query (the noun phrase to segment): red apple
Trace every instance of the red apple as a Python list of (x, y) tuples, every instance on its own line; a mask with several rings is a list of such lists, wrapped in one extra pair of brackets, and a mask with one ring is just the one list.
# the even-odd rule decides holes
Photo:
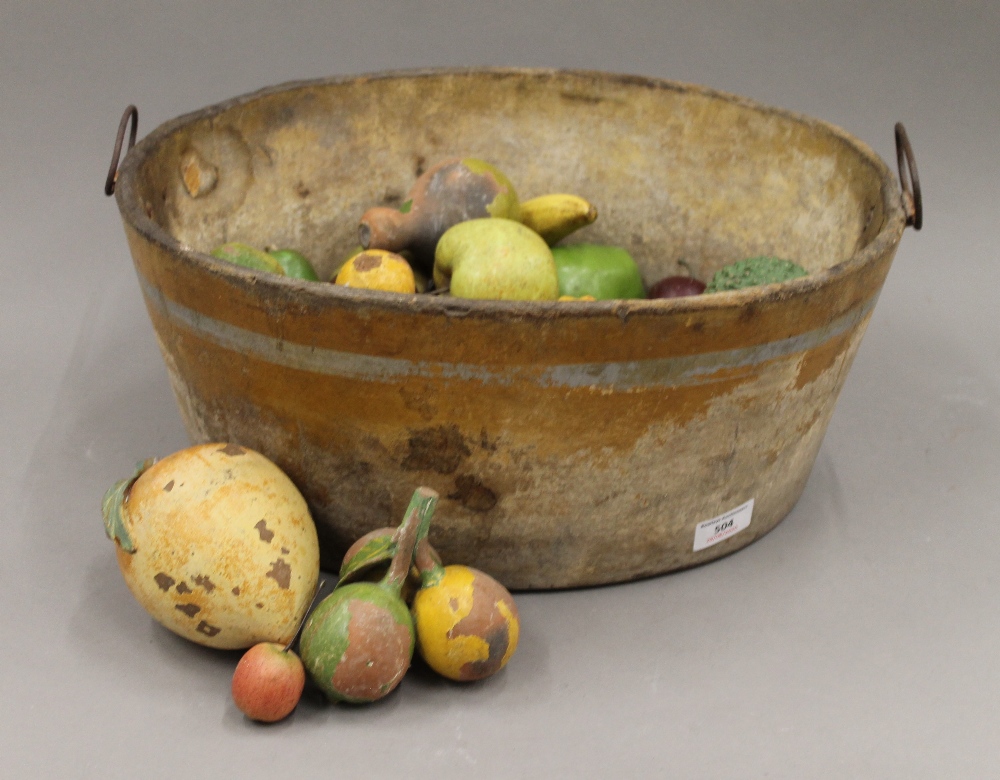
[(305, 674), (302, 662), (296, 654), (282, 645), (270, 641), (253, 645), (242, 657), (237, 666), (232, 681), (232, 697), (237, 707), (251, 719), (269, 723), (283, 719), (294, 710), (300, 698), (305, 683)]
[(651, 287), (648, 293), (648, 298), (667, 298), (682, 297), (701, 294), (705, 290), (706, 284), (692, 277), (684, 276), (671, 276), (660, 280)]

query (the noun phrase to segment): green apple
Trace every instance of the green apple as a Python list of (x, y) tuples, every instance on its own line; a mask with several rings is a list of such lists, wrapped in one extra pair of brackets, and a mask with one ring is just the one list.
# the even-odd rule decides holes
[(468, 220), (454, 225), (443, 234), (436, 247), (433, 276), (438, 289), (449, 285), (451, 295), (466, 298), (514, 300), (556, 300), (559, 295), (558, 277), (553, 254), (544, 239), (520, 222), (496, 217)]

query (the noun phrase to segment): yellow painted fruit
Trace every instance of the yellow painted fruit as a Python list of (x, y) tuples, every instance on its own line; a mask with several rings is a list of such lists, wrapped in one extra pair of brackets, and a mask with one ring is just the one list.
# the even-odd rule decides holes
[(119, 567), (132, 594), (154, 619), (179, 635), (205, 646), (227, 649), (247, 648), (260, 642), (288, 643), (307, 610), (319, 576), (319, 551), (316, 529), (304, 499), (289, 478), (272, 462), (259, 453), (234, 444), (216, 443), (191, 447), (155, 462), (145, 461), (134, 478), (116, 483), (104, 497), (106, 533), (115, 541)]
[(485, 573), (464, 565), (451, 565), (444, 567), (436, 566), (430, 571), (422, 570), (425, 585), (416, 594), (412, 606), (417, 636), (418, 651), (431, 668), (445, 677), (458, 681), (470, 681), (484, 678), (502, 669), (516, 650), (520, 628), (518, 612), (510, 593), (497, 581)]
[(358, 288), (404, 293), (416, 293), (416, 284), (414, 274), (409, 264), (404, 258), (394, 252), (378, 249), (369, 249), (354, 255), (342, 266), (335, 279), (337, 284)]

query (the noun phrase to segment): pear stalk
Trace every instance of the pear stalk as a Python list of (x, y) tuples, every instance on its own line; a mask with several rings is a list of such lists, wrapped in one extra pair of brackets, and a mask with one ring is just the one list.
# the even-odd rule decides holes
[(386, 587), (399, 594), (408, 574), (413, 558), (414, 548), (418, 540), (426, 538), (431, 520), (438, 498), (436, 491), (426, 487), (421, 487), (416, 490), (411, 498), (404, 520), (397, 533), (397, 550), (382, 583)]

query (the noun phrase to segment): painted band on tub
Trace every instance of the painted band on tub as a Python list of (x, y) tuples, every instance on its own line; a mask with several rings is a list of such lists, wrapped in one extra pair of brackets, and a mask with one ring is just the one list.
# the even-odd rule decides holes
[(220, 346), (273, 364), (304, 371), (366, 381), (388, 381), (407, 378), (452, 379), (502, 385), (530, 382), (543, 387), (596, 387), (619, 391), (655, 386), (696, 385), (710, 381), (718, 371), (743, 368), (810, 350), (854, 328), (873, 310), (878, 298), (877, 294), (824, 326), (792, 337), (751, 347), (704, 353), (696, 355), (615, 362), (579, 363), (538, 366), (508, 366), (498, 369), (478, 364), (407, 360), (403, 358), (368, 355), (300, 344), (253, 331), (215, 319), (168, 298), (139, 274), (139, 281), (148, 304), (172, 322)]

